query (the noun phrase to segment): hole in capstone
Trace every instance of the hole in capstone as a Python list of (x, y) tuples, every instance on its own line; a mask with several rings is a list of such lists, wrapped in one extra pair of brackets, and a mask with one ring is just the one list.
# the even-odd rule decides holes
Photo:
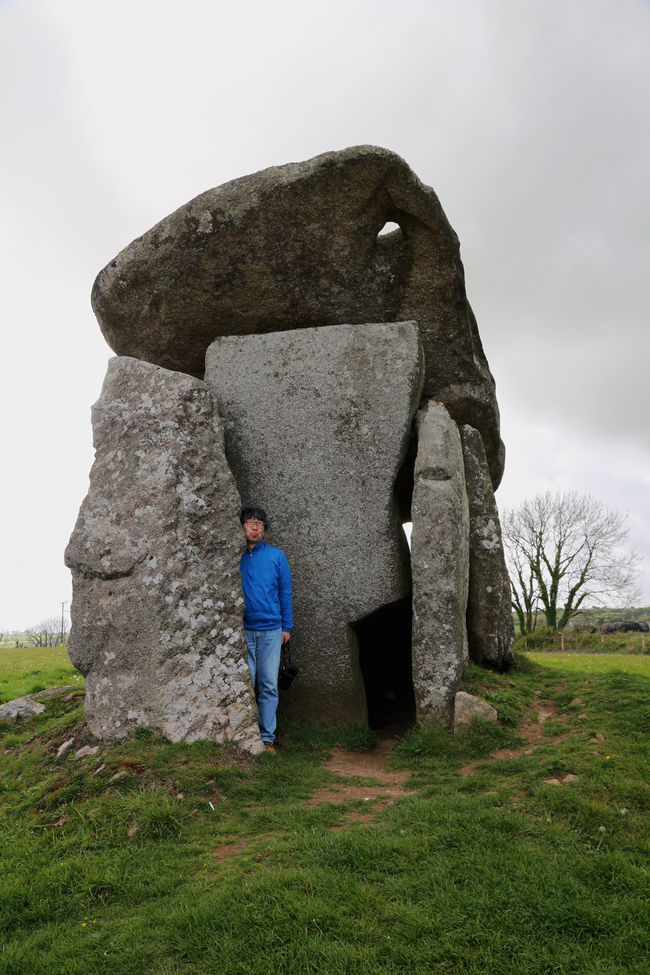
[(390, 221), (385, 223), (381, 230), (379, 232), (377, 236), (379, 237), (383, 237), (396, 231), (401, 230), (400, 226), (395, 222)]

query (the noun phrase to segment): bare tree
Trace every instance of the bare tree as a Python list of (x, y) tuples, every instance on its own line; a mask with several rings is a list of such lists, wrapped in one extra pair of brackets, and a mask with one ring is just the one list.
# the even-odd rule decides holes
[(26, 630), (26, 635), (33, 647), (53, 647), (59, 645), (60, 635), (60, 621), (57, 619), (48, 619)]
[(534, 631), (536, 627), (539, 607), (539, 593), (533, 569), (518, 546), (514, 544), (510, 545), (509, 532), (511, 536), (515, 534), (515, 528), (509, 512), (505, 512), (502, 521), (502, 535), (507, 559), (511, 585), (512, 606), (517, 616), (521, 634), (525, 635)]
[(629, 535), (625, 515), (606, 508), (602, 502), (590, 496), (570, 492), (554, 494), (545, 492), (503, 513), (502, 530), (513, 595), (513, 605), (523, 635), (534, 629), (537, 607), (543, 608), (547, 626), (555, 630), (562, 630), (583, 605), (631, 604), (638, 595), (638, 571), (640, 560), (636, 553), (624, 551)]

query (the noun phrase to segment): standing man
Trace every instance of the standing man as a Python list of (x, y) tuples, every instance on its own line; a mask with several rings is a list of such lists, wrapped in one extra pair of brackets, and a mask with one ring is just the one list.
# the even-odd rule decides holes
[(241, 558), (240, 567), (245, 602), (244, 630), (248, 646), (248, 662), (257, 699), (260, 734), (266, 750), (276, 752), (274, 747), (278, 698), (278, 676), (282, 645), (288, 641), (293, 624), (291, 574), (286, 556), (281, 550), (265, 543), (263, 539), (268, 523), (266, 514), (261, 508), (247, 507), (242, 510), (240, 519), (248, 547)]

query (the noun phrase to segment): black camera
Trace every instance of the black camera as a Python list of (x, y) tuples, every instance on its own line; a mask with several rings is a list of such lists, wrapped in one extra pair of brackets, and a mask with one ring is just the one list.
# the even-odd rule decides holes
[(278, 677), (278, 682), (279, 688), (285, 691), (289, 689), (293, 681), (296, 677), (298, 673), (298, 669), (294, 664), (289, 663), (281, 665)]
[(289, 646), (289, 640), (282, 645), (281, 660), (278, 676), (278, 685), (281, 690), (285, 691), (289, 689), (293, 681), (296, 677), (298, 673), (298, 668), (292, 664)]

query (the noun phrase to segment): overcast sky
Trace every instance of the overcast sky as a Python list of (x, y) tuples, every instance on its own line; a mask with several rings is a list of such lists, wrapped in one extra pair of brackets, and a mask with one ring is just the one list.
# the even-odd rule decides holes
[(365, 142), (394, 149), (436, 193), (460, 239), (468, 290), (497, 388), (508, 455), (505, 478), (497, 496), (502, 508), (546, 488), (589, 492), (628, 515), (634, 547), (645, 556), (642, 602), (650, 604), (649, 266), (650, 262), (650, 3), (639, 0), (287, 0), (245, 2), (147, 0), (0, 0), (0, 89), (2, 128), (0, 162), (0, 307), (2, 318), (2, 535), (0, 629), (23, 628), (57, 615), (72, 591), (62, 555), (86, 490), (93, 456), (90, 417), (111, 353), (90, 310), (90, 290), (96, 273), (135, 237), (201, 191), (249, 172)]

